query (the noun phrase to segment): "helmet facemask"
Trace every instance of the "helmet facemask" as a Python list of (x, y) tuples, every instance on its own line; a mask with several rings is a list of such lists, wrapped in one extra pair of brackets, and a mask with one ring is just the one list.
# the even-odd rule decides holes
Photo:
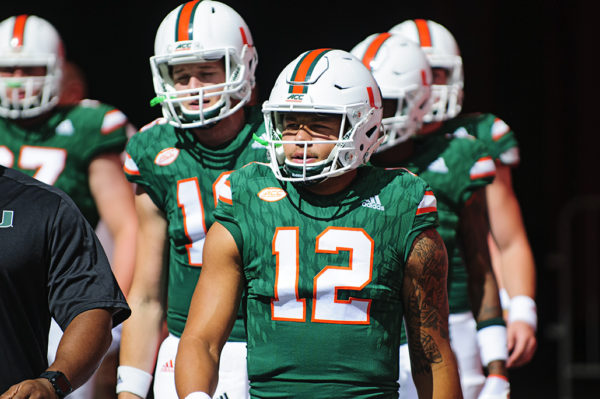
[[(221, 48), (223, 49), (186, 51), (182, 54), (172, 54), (161, 56), (153, 56), (150, 60), (158, 102), (162, 105), (163, 113), (170, 123), (180, 128), (192, 128), (212, 125), (218, 121), (231, 115), (244, 106), (250, 99), (253, 83), (245, 78), (248, 74), (247, 68), (242, 60), (246, 54), (241, 55), (241, 60), (234, 48)], [(225, 82), (184, 90), (177, 90), (173, 80), (172, 69), (176, 65), (208, 62), (222, 60), (225, 72)], [(195, 101), (202, 105), (206, 98), (219, 97), (218, 101), (209, 107), (193, 110), (185, 106), (184, 102)], [(180, 42), (179, 46), (187, 45), (194, 46), (194, 42)]]
[[(406, 141), (417, 133), (421, 127), (423, 122), (423, 117), (429, 110), (431, 106), (431, 89), (427, 86), (414, 85), (402, 90), (393, 97), (384, 96), (384, 116), (382, 122), (385, 138), (378, 150), (380, 152)], [(392, 116), (387, 117), (390, 113)]]
[(0, 22), (0, 79), (0, 116), (5, 118), (18, 119), (37, 117), (51, 110), (58, 104), (64, 57), (64, 49), (61, 38), (55, 28), (47, 21), (36, 16), (23, 14), (18, 16), (12, 17)]
[(432, 104), (431, 111), (425, 116), (424, 121), (427, 123), (447, 120), (455, 117), (462, 111), (463, 89), (463, 74), (462, 61), (460, 57), (442, 56), (429, 54), (428, 58), (433, 69), (443, 69), (447, 76), (445, 84), (432, 84)]
[[(364, 115), (364, 110), (357, 110), (365, 107), (361, 104), (352, 111), (353, 106), (345, 107), (338, 107), (341, 111), (317, 112), (313, 109), (302, 111), (296, 109), (288, 111), (277, 111), (264, 108), (265, 116), (265, 125), (268, 137), (267, 142), (273, 172), (278, 179), (283, 181), (300, 182), (310, 185), (319, 183), (329, 178), (341, 175), (367, 162), (376, 149), (383, 140), (383, 136), (379, 130), (378, 126), (373, 126), (365, 132), (365, 128), (374, 117), (375, 109), (369, 109)], [(300, 141), (283, 139), (283, 118), (286, 112), (301, 112), (336, 115), (340, 115), (341, 121), (337, 140), (320, 140)], [(335, 144), (326, 159), (316, 162), (307, 162), (308, 147), (314, 144)], [(292, 162), (286, 158), (283, 145), (302, 145), (304, 149), (304, 158), (302, 163)], [(327, 107), (331, 109), (336, 107)]]

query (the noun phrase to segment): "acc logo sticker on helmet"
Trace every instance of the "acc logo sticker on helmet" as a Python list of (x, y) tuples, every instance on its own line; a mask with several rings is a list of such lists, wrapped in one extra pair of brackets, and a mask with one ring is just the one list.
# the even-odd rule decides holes
[(290, 94), (286, 99), (287, 102), (302, 102), (304, 97), (304, 94)]
[(283, 189), (275, 187), (268, 187), (263, 189), (257, 194), (260, 199), (267, 202), (276, 202), (286, 197), (287, 193)]
[(154, 161), (155, 164), (161, 166), (167, 166), (175, 161), (179, 154), (179, 150), (173, 147), (169, 147), (171, 148), (166, 148), (160, 151), (157, 155)]

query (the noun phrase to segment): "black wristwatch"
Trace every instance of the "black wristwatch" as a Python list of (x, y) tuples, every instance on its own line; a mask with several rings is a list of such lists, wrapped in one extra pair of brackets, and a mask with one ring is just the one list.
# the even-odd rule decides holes
[(43, 378), (48, 379), (54, 388), (59, 398), (61, 399), (70, 394), (73, 390), (70, 383), (66, 377), (62, 372), (58, 371), (47, 371), (43, 373), (37, 378)]

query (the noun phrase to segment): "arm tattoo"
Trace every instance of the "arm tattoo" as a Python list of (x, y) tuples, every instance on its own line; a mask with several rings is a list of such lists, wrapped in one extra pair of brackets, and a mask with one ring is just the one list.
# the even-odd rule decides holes
[(447, 260), (446, 249), (438, 233), (434, 230), (427, 230), (419, 235), (415, 240), (406, 267), (406, 272), (403, 287), (407, 299), (406, 308), (406, 327), (412, 354), (411, 359), (413, 373), (424, 374), (431, 374), (431, 365), (443, 362), (442, 356), (433, 334), (438, 335), (443, 339), (449, 339), (447, 319), (448, 321), (447, 285)]

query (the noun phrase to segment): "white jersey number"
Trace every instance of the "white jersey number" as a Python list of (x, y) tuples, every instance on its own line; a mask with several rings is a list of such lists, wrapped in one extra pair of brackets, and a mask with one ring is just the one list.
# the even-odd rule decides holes
[[(202, 253), (207, 231), (205, 219), (205, 214), (198, 179), (195, 177), (177, 181), (177, 196), (178, 206), (182, 209), (183, 217), (183, 224), (186, 236), (191, 243), (186, 245), (189, 264), (195, 266), (202, 266)], [(213, 185), (213, 196), (215, 199), (215, 208), (218, 196), (222, 191), (226, 191), (225, 181), (229, 178), (230, 172), (227, 172), (220, 175)]]
[[(350, 254), (349, 266), (325, 266), (313, 279), (312, 322), (347, 324), (369, 324), (371, 300), (352, 298), (341, 300), (337, 298), (337, 290), (342, 289), (359, 291), (372, 281), (374, 240), (362, 229), (329, 227), (316, 238), (316, 253), (337, 253), (347, 250)], [(276, 262), (275, 296), (271, 303), (272, 319), (301, 322), (306, 321), (306, 300), (299, 297), (298, 286), (300, 265), (299, 254), (299, 229), (295, 227), (277, 228), (272, 244)]]
[[(21, 147), (18, 163), (19, 168), (25, 170), (35, 170), (33, 177), (40, 181), (50, 185), (54, 185), (65, 167), (67, 156), (67, 150), (60, 148), (30, 146), (26, 145)], [(0, 164), (6, 167), (13, 167), (14, 159), (14, 155), (6, 146), (0, 146)]]

